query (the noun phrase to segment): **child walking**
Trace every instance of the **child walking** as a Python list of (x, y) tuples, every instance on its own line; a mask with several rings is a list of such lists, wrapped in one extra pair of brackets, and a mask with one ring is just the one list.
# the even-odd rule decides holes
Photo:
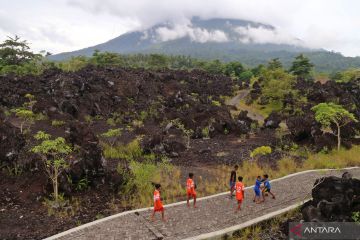
[(154, 197), (154, 209), (151, 218), (152, 221), (154, 221), (155, 217), (155, 213), (157, 212), (161, 212), (162, 220), (163, 221), (165, 222), (166, 221), (164, 215), (164, 208), (162, 202), (162, 200), (160, 196), (161, 186), (160, 184), (155, 184)]
[(244, 198), (244, 188), (245, 188), (243, 183), (242, 182), (243, 178), (244, 177), (240, 176), (238, 177), (238, 181), (235, 186), (236, 192), (236, 198), (238, 203), (236, 211), (237, 212), (241, 210), (241, 206)]
[(193, 207), (196, 208), (196, 190), (195, 192), (196, 186), (193, 179), (194, 175), (193, 173), (189, 173), (189, 178), (188, 178), (186, 183), (187, 193), (187, 206), (190, 207), (190, 203), (189, 202), (190, 198), (194, 198), (192, 199), (194, 200)]

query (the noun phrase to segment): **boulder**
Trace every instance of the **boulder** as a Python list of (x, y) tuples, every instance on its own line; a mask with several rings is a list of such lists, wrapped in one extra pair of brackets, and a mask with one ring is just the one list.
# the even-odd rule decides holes
[(237, 118), (237, 122), (236, 123), (239, 130), (241, 134), (246, 134), (250, 132), (251, 130), (251, 124), (253, 123), (257, 123), (257, 121), (253, 120), (247, 116), (248, 112), (249, 111), (243, 110), (239, 113), (239, 114)]
[(278, 128), (280, 123), (281, 123), (281, 118), (280, 114), (276, 112), (272, 112), (264, 121), (264, 127), (267, 128), (274, 129)]
[(360, 180), (352, 178), (351, 174), (345, 172), (341, 178), (332, 176), (317, 179), (312, 190), (312, 200), (303, 205), (301, 210), (303, 218), (306, 222), (345, 222), (352, 222), (351, 216), (352, 212), (360, 211)]
[[(70, 166), (67, 171), (67, 175), (71, 177), (74, 184), (84, 178), (86, 178), (91, 183), (95, 185), (98, 179), (104, 177), (104, 169), (106, 162), (102, 155), (102, 151), (97, 138), (95, 135), (87, 125), (82, 123), (75, 122), (70, 124), (70, 127), (67, 132), (66, 141), (70, 143), (74, 148), (78, 148), (72, 156), (70, 162)], [(65, 190), (69, 190), (68, 184), (65, 180), (61, 182), (61, 187)]]
[(13, 167), (15, 164), (20, 167), (26, 167), (29, 163), (30, 158), (20, 159), (19, 156), (25, 147), (26, 143), (24, 136), (21, 134), (19, 129), (11, 125), (10, 123), (0, 120), (0, 163)]

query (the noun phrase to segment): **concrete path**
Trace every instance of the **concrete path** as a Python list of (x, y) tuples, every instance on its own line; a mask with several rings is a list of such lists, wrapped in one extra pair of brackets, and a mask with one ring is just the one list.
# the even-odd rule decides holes
[(145, 240), (154, 239), (205, 239), (218, 237), (255, 223), (286, 211), (297, 206), (311, 197), (311, 190), (316, 179), (322, 177), (331, 175), (340, 176), (346, 171), (352, 173), (354, 177), (360, 178), (360, 168), (353, 168), (345, 170), (314, 170), (293, 174), (272, 181), (272, 188), (277, 197), (275, 201), (269, 197), (263, 204), (256, 204), (252, 202), (253, 194), (252, 187), (248, 187), (245, 192), (245, 199), (242, 211), (238, 213), (234, 213), (236, 205), (236, 201), (228, 198), (228, 193), (223, 193), (199, 199), (198, 204), (198, 208), (187, 208), (185, 202), (170, 204), (165, 206), (168, 221), (164, 223), (159, 220), (160, 216), (157, 216), (158, 221), (152, 222), (148, 220), (152, 209), (147, 208), (122, 213), (92, 222), (48, 238), (48, 240), (56, 239), (61, 240), (67, 239), (78, 240), (85, 240), (89, 239), (100, 240), (108, 240), (141, 239)]
[(227, 105), (236, 107), (236, 109), (240, 110), (244, 110), (248, 111), (248, 112), (247, 116), (253, 120), (259, 121), (260, 122), (264, 122), (265, 117), (261, 114), (259, 112), (255, 112), (254, 109), (249, 106), (245, 105), (240, 106), (240, 101), (246, 97), (251, 92), (248, 90), (239, 90), (237, 94), (226, 102)]

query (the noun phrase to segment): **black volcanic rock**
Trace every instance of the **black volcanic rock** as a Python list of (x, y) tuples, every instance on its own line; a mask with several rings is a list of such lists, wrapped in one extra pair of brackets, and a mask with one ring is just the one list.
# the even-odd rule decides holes
[(351, 218), (352, 212), (360, 211), (360, 180), (358, 179), (351, 178), (351, 174), (345, 172), (341, 178), (335, 177), (325, 177), (316, 180), (312, 193), (312, 200), (303, 205), (302, 210), (303, 217), (306, 222), (349, 222), (353, 221)]

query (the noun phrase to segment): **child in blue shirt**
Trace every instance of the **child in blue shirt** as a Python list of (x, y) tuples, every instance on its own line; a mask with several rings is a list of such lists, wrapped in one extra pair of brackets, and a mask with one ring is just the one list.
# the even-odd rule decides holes
[(271, 198), (275, 199), (275, 195), (271, 192), (271, 185), (270, 183), (268, 174), (267, 174), (263, 175), (262, 183), (263, 182), (264, 184), (264, 190), (263, 188), (262, 193), (263, 201), (265, 201), (265, 195), (266, 197), (268, 193), (273, 197)]
[(260, 199), (261, 194), (260, 194), (261, 192), (260, 187), (262, 182), (261, 181), (261, 176), (257, 176), (254, 187), (254, 193), (255, 193), (253, 201), (257, 203), (257, 204), (261, 202)]

